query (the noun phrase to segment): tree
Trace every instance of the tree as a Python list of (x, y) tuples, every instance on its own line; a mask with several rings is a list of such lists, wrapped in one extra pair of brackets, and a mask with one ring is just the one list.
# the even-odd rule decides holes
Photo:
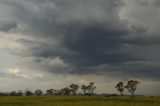
[(126, 86), (124, 87), (129, 91), (127, 92), (131, 93), (132, 96), (134, 96), (134, 92), (136, 91), (137, 87), (140, 82), (138, 81), (137, 81), (132, 80), (128, 81)]
[(60, 90), (60, 91), (62, 95), (70, 95), (71, 90), (67, 87), (64, 88)]
[(7, 93), (0, 92), (0, 96), (9, 96), (9, 94)]
[(55, 94), (55, 90), (54, 89), (50, 89), (46, 91), (47, 93), (47, 95), (51, 96)]
[(59, 95), (57, 96), (62, 95), (63, 95), (62, 91), (60, 90), (55, 90), (54, 95)]
[(82, 85), (81, 88), (84, 94), (86, 94), (87, 88), (87, 86), (86, 85)]
[(43, 94), (42, 90), (38, 89), (36, 90), (35, 90), (34, 94), (37, 96), (42, 96)]
[(121, 96), (122, 96), (125, 89), (125, 87), (123, 83), (124, 82), (119, 82), (118, 85), (117, 83), (115, 88), (120, 92)]
[(33, 96), (33, 94), (30, 90), (26, 90), (25, 93), (26, 96)]
[(91, 81), (91, 84), (90, 82), (88, 86), (84, 85), (81, 86), (81, 88), (84, 94), (87, 95), (93, 95), (94, 91), (96, 88), (93, 81), (92, 83)]
[(11, 91), (10, 94), (10, 96), (17, 96), (17, 92), (15, 91)]
[(17, 93), (17, 96), (23, 96), (23, 93), (20, 89)]
[(72, 89), (70, 89), (74, 96), (75, 94), (76, 96), (77, 92), (78, 88), (79, 90), (79, 85), (77, 84), (71, 84), (70, 87)]
[(89, 83), (89, 85), (87, 86), (88, 94), (89, 92), (92, 96), (94, 92), (94, 91), (96, 88), (94, 84), (94, 82), (93, 82)]

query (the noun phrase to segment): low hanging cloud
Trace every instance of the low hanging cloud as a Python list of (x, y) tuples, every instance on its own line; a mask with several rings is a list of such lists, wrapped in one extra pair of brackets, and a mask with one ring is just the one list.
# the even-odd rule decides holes
[(18, 69), (8, 69), (8, 73), (14, 77), (28, 79), (32, 79), (30, 77), (24, 74)]

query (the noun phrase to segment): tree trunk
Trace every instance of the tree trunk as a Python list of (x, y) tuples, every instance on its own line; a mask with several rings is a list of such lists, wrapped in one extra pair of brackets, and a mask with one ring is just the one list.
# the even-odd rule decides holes
[(122, 91), (121, 93), (120, 91), (121, 95), (122, 97), (123, 95)]
[(83, 90), (84, 96), (86, 94), (85, 90)]
[(91, 93), (92, 96), (94, 92), (92, 88)]

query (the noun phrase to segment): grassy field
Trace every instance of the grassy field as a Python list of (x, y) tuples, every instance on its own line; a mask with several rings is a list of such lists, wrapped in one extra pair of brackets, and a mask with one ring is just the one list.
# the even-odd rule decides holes
[(0, 97), (0, 106), (160, 106), (160, 97), (142, 97), (130, 98), (126, 96), (124, 97), (98, 97), (80, 96), (61, 96), (45, 97), (9, 97), (5, 96), (7, 97)]

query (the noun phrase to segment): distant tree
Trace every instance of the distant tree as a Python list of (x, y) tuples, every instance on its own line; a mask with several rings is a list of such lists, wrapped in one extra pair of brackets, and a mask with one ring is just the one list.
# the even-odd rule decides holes
[(10, 96), (17, 96), (17, 92), (15, 91), (11, 91), (10, 94)]
[(9, 96), (11, 94), (9, 92), (6, 92), (2, 93), (2, 96)]
[(131, 93), (132, 96), (134, 96), (134, 92), (136, 91), (137, 87), (140, 82), (138, 81), (137, 81), (132, 80), (128, 81), (126, 86), (124, 87), (129, 91), (127, 92)]
[(0, 96), (8, 96), (4, 94), (6, 93), (0, 92)]
[(51, 96), (54, 95), (56, 90), (52, 89), (50, 89), (46, 91), (47, 95)]
[(43, 91), (39, 89), (35, 90), (34, 94), (37, 96), (42, 96), (43, 95)]
[(17, 96), (23, 96), (23, 93), (20, 89), (17, 93)]
[(84, 94), (86, 94), (87, 88), (87, 86), (86, 85), (82, 85), (81, 88)]
[(122, 96), (125, 89), (125, 87), (123, 83), (124, 82), (119, 82), (118, 85), (117, 83), (115, 88), (120, 92), (121, 96)]
[(77, 93), (78, 88), (79, 90), (79, 85), (77, 84), (72, 84), (68, 87), (72, 88), (70, 89), (73, 94), (74, 95), (78, 94)]
[(33, 96), (33, 92), (29, 91), (31, 90), (26, 90), (25, 93), (26, 96)]
[[(17, 91), (19, 92), (13, 91), (9, 92), (10, 97), (11, 96), (23, 96), (23, 94), (21, 90)], [(9, 96), (7, 95), (8, 93), (4, 93), (0, 95), (5, 96)]]
[(66, 87), (60, 90), (62, 96), (63, 95), (70, 95), (71, 91), (68, 87)]
[(87, 86), (88, 94), (89, 92), (92, 96), (94, 92), (94, 91), (96, 88), (94, 84), (94, 82), (93, 82), (89, 83), (89, 85)]
[(65, 94), (66, 95), (70, 95), (71, 94), (71, 90), (67, 87), (64, 88)]
[(54, 93), (54, 95), (60, 96), (58, 95), (63, 95), (61, 90), (55, 90)]

